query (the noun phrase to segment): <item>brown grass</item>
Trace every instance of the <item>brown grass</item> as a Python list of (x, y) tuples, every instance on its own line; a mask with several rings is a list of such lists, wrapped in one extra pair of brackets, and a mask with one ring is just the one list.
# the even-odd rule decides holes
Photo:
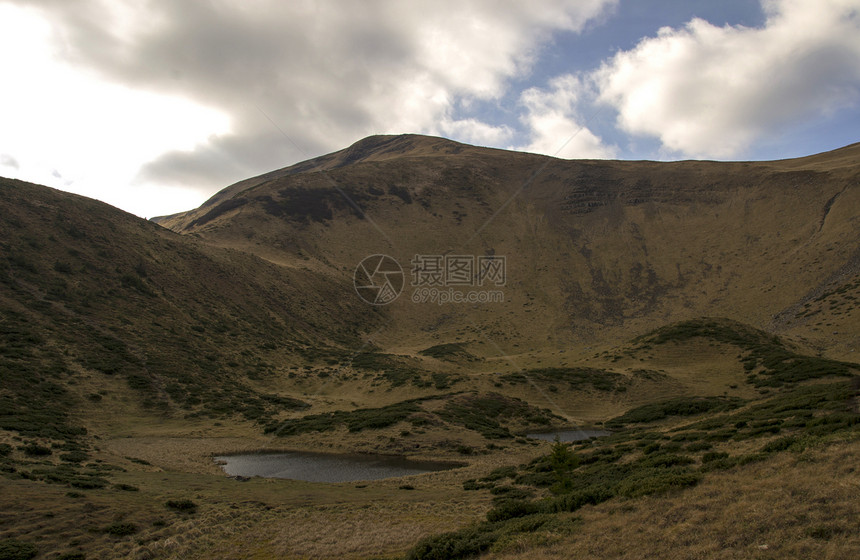
[(846, 559), (860, 557), (860, 473), (857, 462), (860, 442), (852, 441), (806, 451), (800, 454), (785, 453), (767, 461), (727, 472), (709, 475), (698, 486), (677, 494), (627, 501), (614, 500), (596, 507), (589, 506), (580, 510), (581, 528), (575, 535), (549, 547), (520, 551), (499, 552), (486, 557), (494, 560), (584, 558), (640, 559), (647, 558), (699, 558), (703, 559), (794, 558)]

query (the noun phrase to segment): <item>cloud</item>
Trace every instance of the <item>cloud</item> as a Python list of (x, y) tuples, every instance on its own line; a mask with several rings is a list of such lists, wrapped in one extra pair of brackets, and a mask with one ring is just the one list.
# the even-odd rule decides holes
[[(0, 167), (5, 175), (52, 186), (103, 200), (127, 209), (150, 210), (159, 203), (159, 198), (138, 199), (127, 186), (141, 163), (169, 150), (192, 150), (196, 146), (203, 146), (211, 135), (230, 132), (230, 120), (227, 115), (180, 96), (131, 88), (117, 82), (107, 82), (58, 59), (56, 52), (62, 45), (48, 22), (30, 11), (0, 1), (0, 60), (4, 81), (0, 111), (0, 154), (6, 154), (14, 160), (0, 159)], [(180, 197), (162, 196), (160, 205), (171, 204)]]
[(717, 27), (700, 19), (693, 19), (682, 29), (662, 28), (656, 37), (643, 39), (633, 50), (619, 52), (592, 75), (600, 92), (599, 99), (618, 109), (618, 127), (627, 132), (657, 137), (666, 149), (693, 157), (731, 157), (740, 153), (765, 135), (774, 135), (845, 108), (855, 106), (860, 95), (860, 0), (764, 0), (763, 5), (767, 18), (763, 28)]
[(20, 168), (20, 165), (16, 158), (10, 155), (6, 154), (0, 154), (0, 166), (16, 170)]
[(549, 89), (531, 88), (523, 92), (520, 97), (520, 103), (526, 111), (520, 119), (530, 132), (530, 143), (516, 149), (564, 158), (588, 158), (603, 159), (615, 157), (618, 149), (605, 145), (601, 139), (587, 127), (587, 121), (579, 112), (578, 107), (584, 105), (589, 93), (580, 79), (572, 75), (562, 75), (550, 81)]
[(453, 115), (472, 100), (493, 100), (504, 95), (511, 80), (525, 75), (534, 65), (542, 45), (557, 31), (579, 32), (618, 0), (556, 0), (530, 4), (518, 1), (373, 0), (365, 2), (283, 2), (279, 0), (249, 0), (245, 2), (199, 2), (188, 0), (152, 0), (140, 3), (120, 3), (104, 0), (73, 2), (54, 0), (21, 0), (19, 4), (35, 9), (52, 24), (55, 53), (68, 63), (93, 69), (105, 79), (135, 89), (190, 100), (229, 116), (230, 132), (213, 135), (193, 147), (162, 153), (142, 168), (138, 181), (213, 188), (308, 157), (339, 149), (369, 134), (413, 132), (448, 135), (464, 141), (489, 145), (510, 141), (511, 129)]
[(493, 126), (473, 118), (454, 120), (445, 120), (438, 125), (438, 134), (458, 140), (469, 144), (483, 146), (498, 146), (503, 145), (510, 141), (514, 133), (513, 129), (506, 125)]

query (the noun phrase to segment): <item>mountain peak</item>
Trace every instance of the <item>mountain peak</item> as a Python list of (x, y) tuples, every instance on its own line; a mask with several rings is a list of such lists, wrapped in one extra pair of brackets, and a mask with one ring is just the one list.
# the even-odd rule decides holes
[(417, 157), (431, 155), (456, 154), (473, 147), (445, 138), (415, 134), (402, 134), (398, 135), (373, 135), (360, 140), (343, 150), (334, 153), (339, 161), (332, 167), (338, 167), (362, 161), (375, 160), (383, 160), (401, 157)]

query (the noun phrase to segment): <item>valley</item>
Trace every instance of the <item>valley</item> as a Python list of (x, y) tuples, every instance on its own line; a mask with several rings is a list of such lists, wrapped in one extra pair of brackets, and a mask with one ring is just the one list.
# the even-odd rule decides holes
[[(346, 149), (229, 186), (196, 210), (146, 221), (90, 199), (23, 182), (0, 180), (0, 558), (527, 558), (671, 556), (680, 547), (688, 557), (843, 558), (859, 555), (860, 426), (860, 144), (805, 158), (768, 162), (638, 162), (558, 159), (459, 144), (440, 137), (372, 136)], [(398, 478), (327, 484), (273, 478), (229, 479), (213, 457), (261, 450), (377, 454), (462, 464), (459, 468)], [(402, 293), (385, 305), (368, 305), (356, 288), (396, 275), (361, 277), (355, 267), (370, 255), (387, 255), (402, 268)], [(501, 292), (501, 301), (461, 303), (420, 301), (420, 288)], [(567, 444), (526, 438), (527, 433), (579, 429), (608, 430), (610, 435)], [(449, 268), (432, 282), (433, 264), (450, 262), (504, 266), (504, 277), (455, 276), (463, 268)]]

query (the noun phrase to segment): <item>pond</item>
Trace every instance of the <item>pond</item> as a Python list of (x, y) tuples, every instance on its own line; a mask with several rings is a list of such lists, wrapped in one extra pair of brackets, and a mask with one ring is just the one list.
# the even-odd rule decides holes
[(215, 460), (229, 476), (280, 478), (316, 482), (347, 482), (363, 480), (374, 480), (412, 475), (447, 470), (463, 466), (463, 463), (413, 460), (398, 456), (363, 454), (335, 454), (304, 452), (274, 452), (215, 456)]
[(611, 432), (605, 430), (589, 429), (580, 429), (578, 430), (568, 430), (543, 433), (534, 433), (526, 434), (527, 438), (538, 439), (548, 441), (554, 441), (557, 436), (561, 442), (571, 442), (589, 439), (592, 437), (601, 437), (609, 435)]

